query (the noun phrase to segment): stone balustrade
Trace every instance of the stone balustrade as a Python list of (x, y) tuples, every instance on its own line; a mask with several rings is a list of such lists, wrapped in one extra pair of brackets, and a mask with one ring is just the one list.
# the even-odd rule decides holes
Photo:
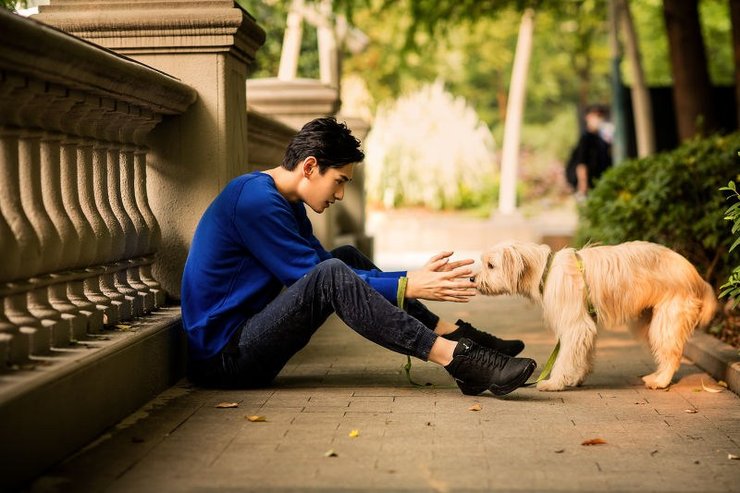
[(165, 293), (151, 273), (160, 238), (159, 224), (151, 210), (147, 194), (148, 133), (161, 121), (182, 113), (196, 98), (195, 90), (167, 75), (35, 21), (0, 11), (0, 126), (0, 367), (26, 365), (33, 356), (43, 355), (99, 333), (104, 326), (139, 317), (165, 304)]

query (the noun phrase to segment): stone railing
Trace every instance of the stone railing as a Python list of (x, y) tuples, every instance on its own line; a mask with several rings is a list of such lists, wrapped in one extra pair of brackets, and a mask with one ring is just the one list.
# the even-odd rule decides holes
[(150, 272), (159, 241), (159, 228), (147, 199), (147, 135), (164, 117), (183, 113), (196, 99), (196, 91), (172, 77), (44, 25), (0, 10), (0, 139), (0, 319), (0, 362), (23, 367), (32, 355), (42, 355), (98, 333), (105, 324), (115, 324), (144, 314), (164, 304), (164, 292)]

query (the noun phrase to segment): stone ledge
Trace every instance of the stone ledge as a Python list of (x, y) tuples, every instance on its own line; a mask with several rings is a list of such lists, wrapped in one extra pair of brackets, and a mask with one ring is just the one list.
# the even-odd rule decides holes
[(158, 311), (131, 323), (126, 330), (105, 332), (104, 337), (84, 341), (77, 347), (54, 352), (53, 356), (41, 359), (33, 370), (21, 370), (0, 376), (0, 441), (3, 445), (0, 463), (0, 490), (16, 487), (82, 447), (156, 395), (176, 382), (184, 373), (184, 341), (182, 336), (180, 310), (177, 306)]
[(684, 349), (684, 355), (717, 380), (723, 380), (734, 393), (740, 395), (740, 351), (704, 332), (696, 331), (687, 343)]

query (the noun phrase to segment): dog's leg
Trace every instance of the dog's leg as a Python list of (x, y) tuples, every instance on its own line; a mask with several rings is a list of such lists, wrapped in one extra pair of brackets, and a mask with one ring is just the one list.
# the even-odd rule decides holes
[(647, 387), (653, 389), (668, 387), (671, 382), (673, 375), (679, 367), (685, 341), (694, 329), (698, 315), (698, 309), (697, 304), (689, 302), (684, 298), (667, 301), (658, 305), (654, 308), (652, 321), (649, 328), (648, 337), (649, 343), (657, 365), (657, 369), (654, 373), (641, 377)]
[(566, 386), (577, 386), (581, 384), (592, 369), (592, 359), (597, 332), (596, 325), (587, 313), (581, 313), (579, 318), (567, 317), (567, 313), (560, 313), (557, 318), (556, 333), (560, 341), (560, 350), (549, 379), (543, 380), (537, 384), (538, 390), (549, 391), (563, 390)]

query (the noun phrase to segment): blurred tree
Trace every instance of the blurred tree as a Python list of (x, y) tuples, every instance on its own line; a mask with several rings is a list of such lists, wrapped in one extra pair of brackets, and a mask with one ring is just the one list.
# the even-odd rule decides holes
[[(251, 78), (277, 77), (280, 61), (281, 51), (290, 1), (239, 0), (240, 4), (252, 15), (266, 32), (266, 41), (262, 48), (257, 52), (255, 64), (251, 69)], [(298, 65), (298, 77), (309, 78), (319, 78), (319, 60), (317, 46), (317, 32), (315, 28), (309, 25), (304, 25), (303, 35), (301, 45), (301, 54)]]
[(703, 37), (699, 20), (698, 0), (664, 0), (664, 14), (670, 49), (671, 68), (673, 77), (674, 101), (679, 136), (681, 140), (687, 140), (703, 130), (711, 132), (718, 127), (716, 108), (712, 92)]

